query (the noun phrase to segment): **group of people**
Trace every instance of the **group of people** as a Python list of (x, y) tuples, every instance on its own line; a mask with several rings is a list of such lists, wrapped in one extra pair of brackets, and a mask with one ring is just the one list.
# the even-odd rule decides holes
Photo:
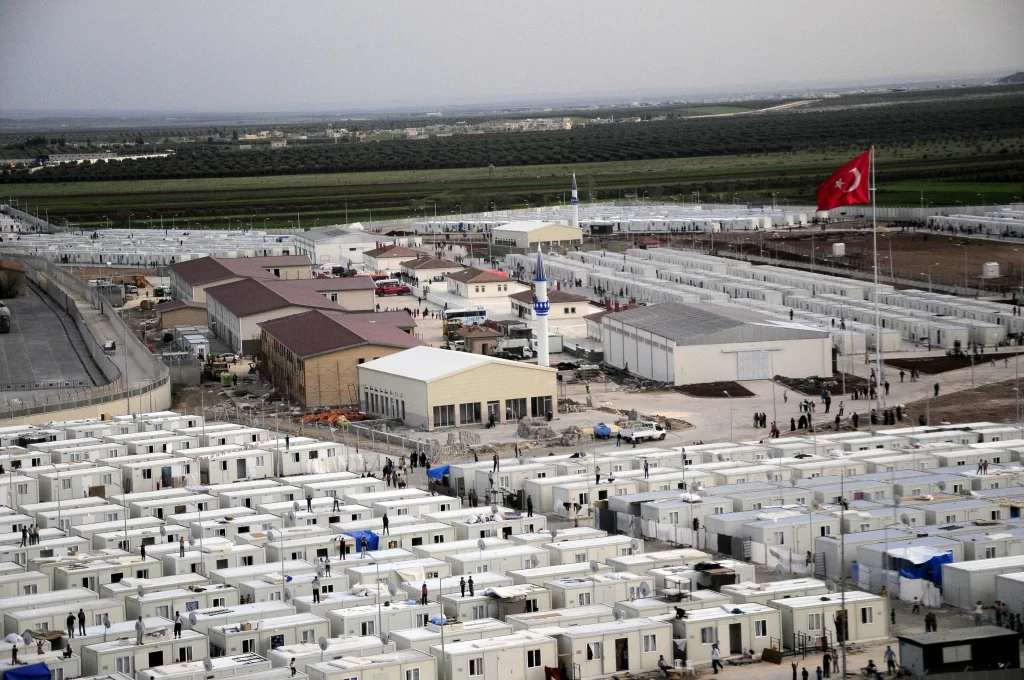
[(25, 547), (27, 545), (35, 545), (39, 543), (39, 527), (36, 525), (32, 525), (28, 527), (23, 525), (21, 529), (21, 547)]
[(406, 487), (406, 481), (404, 476), (401, 471), (404, 467), (404, 455), (401, 460), (401, 469), (397, 469), (392, 460), (388, 459), (383, 468), (382, 472), (387, 486), (402, 489)]

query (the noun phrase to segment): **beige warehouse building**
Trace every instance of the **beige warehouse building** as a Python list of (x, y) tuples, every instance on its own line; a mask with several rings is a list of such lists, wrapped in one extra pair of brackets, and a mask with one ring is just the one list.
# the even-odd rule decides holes
[(543, 417), (549, 412), (557, 414), (556, 369), (473, 354), (427, 347), (415, 347), (358, 366), (361, 408), (368, 413), (401, 419), (409, 425), (432, 429), (441, 427), (485, 424), (491, 416), (497, 423), (527, 417)]
[(827, 331), (778, 320), (750, 310), (724, 305), (687, 305), (679, 303), (664, 303), (606, 315), (601, 318), (602, 343), (605, 363), (648, 379), (680, 385), (726, 381), (765, 380), (777, 375), (795, 378), (831, 375), (831, 339)]
[(538, 246), (546, 252), (553, 250), (572, 250), (582, 244), (582, 229), (559, 222), (537, 221), (518, 221), (494, 227), (489, 235), (493, 255), (503, 255), (509, 253), (537, 252)]

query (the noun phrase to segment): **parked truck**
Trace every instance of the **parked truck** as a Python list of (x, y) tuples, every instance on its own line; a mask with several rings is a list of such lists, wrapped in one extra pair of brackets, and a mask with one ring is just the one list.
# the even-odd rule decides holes
[(629, 423), (621, 432), (623, 439), (631, 443), (658, 440), (664, 440), (666, 437), (666, 432), (663, 426), (653, 421), (638, 421)]

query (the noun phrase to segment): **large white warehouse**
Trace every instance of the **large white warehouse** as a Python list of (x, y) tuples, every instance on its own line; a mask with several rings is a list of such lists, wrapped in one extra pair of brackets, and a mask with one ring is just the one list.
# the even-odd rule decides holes
[(753, 311), (733, 307), (663, 303), (603, 316), (601, 329), (605, 363), (648, 379), (680, 385), (732, 380), (768, 379), (773, 375), (792, 377), (831, 375), (831, 342), (828, 332), (797, 324), (783, 322)]

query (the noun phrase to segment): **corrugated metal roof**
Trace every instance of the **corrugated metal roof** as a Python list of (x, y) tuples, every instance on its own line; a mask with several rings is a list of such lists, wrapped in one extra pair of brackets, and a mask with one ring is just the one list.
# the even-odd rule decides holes
[(283, 267), (311, 265), (311, 261), (306, 255), (300, 256), (271, 256), (244, 258), (226, 258), (204, 257), (177, 263), (170, 266), (173, 272), (192, 285), (202, 284), (237, 276), (264, 277), (272, 275), (266, 270), (278, 267)]
[(556, 369), (465, 352), (453, 351), (424, 346), (413, 348), (362, 364), (359, 368), (387, 374), (395, 375), (419, 381), (428, 382), (493, 363), (522, 370), (537, 370), (557, 373)]
[(365, 314), (355, 315), (318, 309), (261, 323), (260, 327), (299, 357), (306, 358), (364, 344), (370, 344), (403, 348), (421, 346), (423, 342), (383, 319), (377, 319), (375, 314)]
[(606, 324), (615, 321), (675, 341), (676, 345), (694, 345), (724, 343), (763, 342), (787, 340), (829, 338), (829, 332), (795, 324), (781, 324), (775, 319), (754, 312), (731, 307), (705, 305), (700, 306), (671, 302), (637, 308), (608, 315), (601, 322)]
[(242, 280), (208, 288), (206, 292), (208, 297), (216, 301), (237, 317), (242, 317), (291, 306), (322, 308), (342, 310), (343, 308), (325, 298), (318, 293), (305, 287), (293, 285), (299, 281), (264, 280), (247, 278)]

